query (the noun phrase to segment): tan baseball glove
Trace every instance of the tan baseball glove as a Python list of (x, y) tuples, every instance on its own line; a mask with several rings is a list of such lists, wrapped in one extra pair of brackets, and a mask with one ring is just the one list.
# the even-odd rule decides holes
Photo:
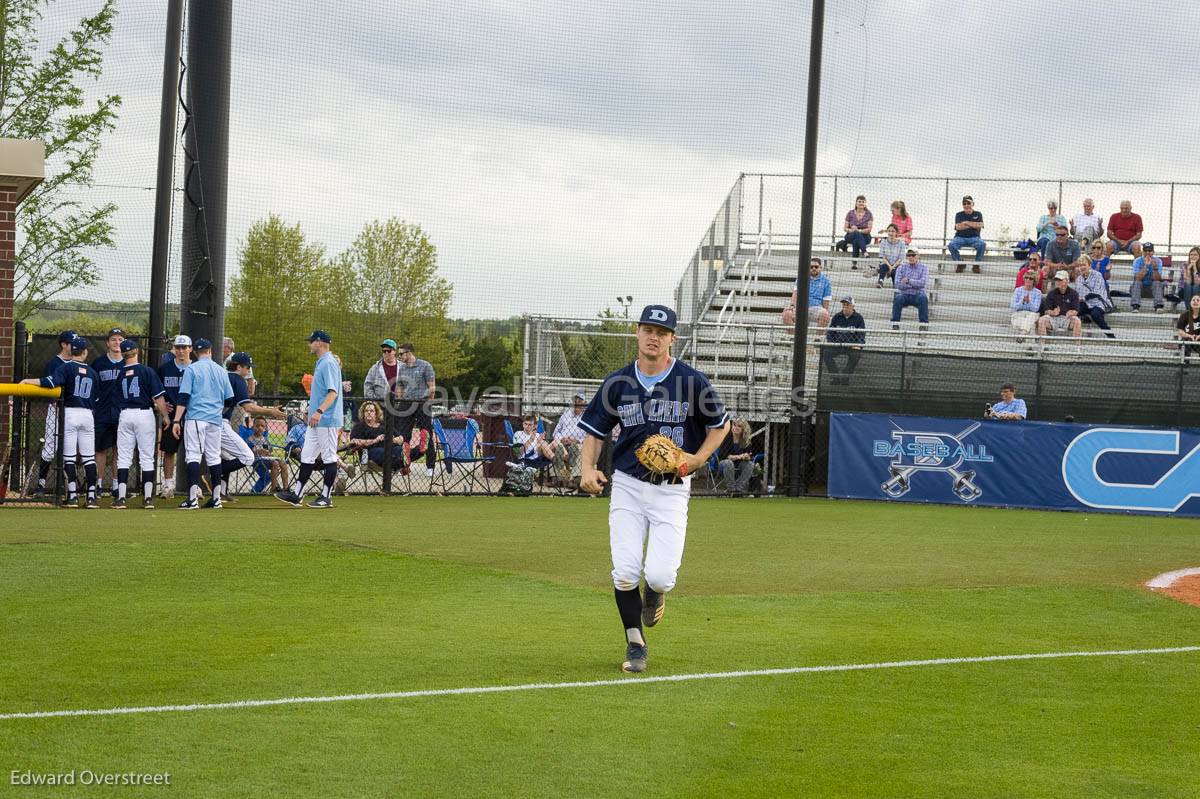
[(635, 457), (649, 472), (657, 474), (675, 474), (682, 477), (687, 475), (687, 455), (685, 451), (675, 444), (671, 438), (661, 434), (654, 434), (645, 439), (635, 452)]

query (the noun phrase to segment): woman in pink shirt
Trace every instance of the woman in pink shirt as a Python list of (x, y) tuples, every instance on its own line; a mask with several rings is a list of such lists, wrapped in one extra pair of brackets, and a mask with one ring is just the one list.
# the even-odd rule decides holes
[[(904, 241), (906, 245), (911, 244), (913, 227), (912, 219), (908, 214), (905, 203), (899, 200), (895, 200), (890, 206), (892, 214), (891, 224), (895, 225), (900, 236)], [(876, 243), (882, 240), (882, 236), (876, 239)]]

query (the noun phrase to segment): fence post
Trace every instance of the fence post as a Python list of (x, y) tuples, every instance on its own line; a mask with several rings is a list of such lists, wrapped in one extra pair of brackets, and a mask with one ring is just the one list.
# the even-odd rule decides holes
[(900, 407), (902, 413), (907, 413), (907, 384), (906, 379), (907, 351), (903, 344), (903, 338), (902, 343), (900, 367)]
[(757, 232), (760, 238), (762, 233), (763, 213), (764, 191), (764, 176), (760, 173), (758, 207), (758, 219)]
[(834, 183), (832, 210), (831, 235), (831, 247), (835, 246), (838, 240), (837, 230), (838, 210), (838, 197), (839, 189), (838, 176), (834, 175), (833, 179)]
[(384, 419), (384, 458), (382, 476), (382, 492), (386, 495), (390, 495), (392, 490), (392, 478), (393, 474), (392, 461), (392, 452), (394, 433), (393, 413), (390, 408), (390, 396), (385, 400)]
[(1170, 185), (1169, 212), (1168, 231), (1168, 241), (1167, 252), (1171, 252), (1173, 241), (1173, 219), (1175, 192), (1175, 184), (1173, 181)]
[(1035, 366), (1035, 391), (1033, 403), (1033, 415), (1040, 415), (1040, 401), (1042, 394), (1042, 368), (1043, 364), (1042, 357), (1038, 356)]
[(939, 260), (944, 256), (948, 242), (947, 232), (949, 207), (949, 179), (944, 179), (944, 200), (943, 223), (943, 232), (942, 249)]
[(1177, 377), (1177, 394), (1176, 398), (1177, 414), (1177, 418), (1176, 427), (1184, 427), (1183, 408), (1184, 380), (1186, 359), (1185, 354), (1185, 349), (1181, 346), (1179, 352), (1179, 365)]
[[(1058, 197), (1057, 201), (1058, 205), (1058, 209), (1061, 213), (1064, 209), (1063, 203), (1063, 180), (1059, 178), (1058, 185)], [(1062, 215), (1065, 217), (1065, 214)]]
[[(22, 487), (24, 474), (24, 442), (22, 434), (24, 426), (20, 411), (27, 406), (22, 397), (13, 397), (10, 424), (11, 446), (9, 458), (10, 470), (10, 489), (15, 493)], [(13, 370), (13, 382), (19, 382), (26, 377), (26, 366), (28, 347), (28, 338), (25, 322), (18, 319), (14, 324)]]

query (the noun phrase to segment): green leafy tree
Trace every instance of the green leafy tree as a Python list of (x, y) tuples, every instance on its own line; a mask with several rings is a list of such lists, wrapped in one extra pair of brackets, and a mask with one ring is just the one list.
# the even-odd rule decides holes
[[(636, 356), (636, 342), (629, 334), (634, 330), (634, 321), (606, 308), (598, 314), (600, 322), (596, 324), (581, 326), (579, 334), (563, 335), (562, 340), (563, 350), (571, 376), (576, 378), (601, 379), (630, 361)], [(599, 334), (620, 334), (619, 335), (595, 335)]]
[(510, 337), (492, 334), (488, 334), (471, 339), (465, 338), (458, 340), (462, 354), (463, 371), (458, 375), (443, 382), (453, 401), (460, 399), (464, 401), (481, 396), (483, 391), (501, 389), (505, 394), (518, 390), (521, 369), (519, 340)]
[(413, 344), (418, 357), (430, 361), (440, 380), (448, 380), (462, 372), (462, 350), (450, 335), (451, 324), (447, 316), (452, 296), (452, 285), (437, 273), (436, 248), (419, 226), (396, 219), (368, 223), (347, 250), (336, 257), (322, 279), (323, 319), (327, 319), (336, 352), (341, 355), (346, 372), (361, 375), (379, 356), (379, 342), (386, 337)]
[(239, 252), (239, 272), (230, 282), (230, 305), (226, 315), (226, 332), (238, 342), (239, 348), (251, 353), (256, 363), (256, 377), (270, 394), (278, 394), (281, 387), (294, 383), (298, 375), (311, 368), (312, 361), (303, 342), (307, 333), (305, 317), (320, 295), (324, 250), (322, 246), (308, 243), (299, 225), (289, 226), (278, 215), (271, 216), (252, 225)]
[(95, 14), (82, 18), (75, 29), (44, 53), (36, 31), (49, 0), (0, 0), (0, 137), (43, 140), (45, 147), (47, 177), (23, 202), (17, 212), (20, 245), (15, 258), (14, 314), (17, 319), (25, 318), (65, 289), (93, 285), (99, 279), (88, 249), (112, 245), (114, 203), (94, 205), (84, 202), (82, 188), (90, 185), (103, 134), (114, 127), (121, 100), (117, 95), (102, 96), (91, 103), (85, 99), (84, 80), (99, 78), (103, 64), (103, 48), (111, 39), (116, 0), (105, 0)]

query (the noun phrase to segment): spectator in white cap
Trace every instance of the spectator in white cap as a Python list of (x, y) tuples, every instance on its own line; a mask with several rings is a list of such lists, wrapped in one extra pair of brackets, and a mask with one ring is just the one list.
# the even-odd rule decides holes
[(1046, 336), (1052, 328), (1056, 332), (1069, 331), (1072, 337), (1080, 338), (1082, 326), (1079, 317), (1080, 302), (1078, 294), (1070, 285), (1070, 275), (1066, 270), (1060, 270), (1055, 275), (1055, 287), (1043, 298), (1041, 310), (1042, 315), (1038, 321), (1038, 331), (1040, 336)]
[(587, 405), (588, 397), (584, 391), (579, 390), (572, 396), (572, 406), (563, 411), (555, 425), (551, 445), (554, 451), (553, 464), (561, 486), (577, 489), (580, 476), (580, 454), (585, 432), (579, 425), (579, 421)]
[[(865, 343), (865, 322), (861, 314), (855, 310), (853, 297), (844, 295), (841, 299), (841, 312), (833, 316), (829, 324), (825, 344), (822, 348), (822, 355), (825, 366), (833, 376), (832, 383), (848, 383), (848, 375), (853, 373), (861, 357), (861, 351)], [(843, 358), (845, 362), (844, 369), (839, 362)]]

